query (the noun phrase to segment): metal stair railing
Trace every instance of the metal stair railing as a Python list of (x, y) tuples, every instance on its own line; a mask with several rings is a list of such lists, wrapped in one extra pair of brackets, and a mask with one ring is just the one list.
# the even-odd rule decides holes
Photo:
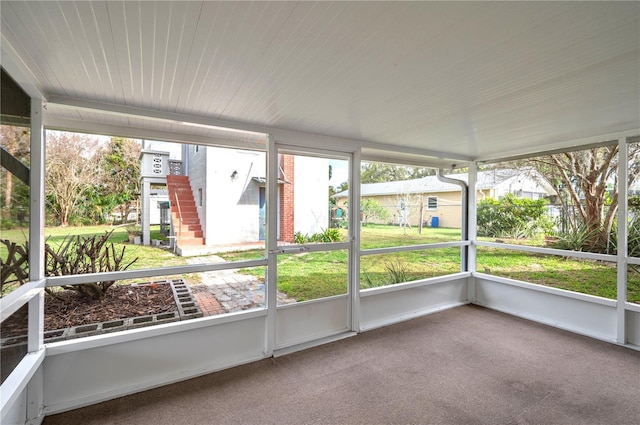
[(183, 220), (182, 215), (180, 203), (177, 189), (175, 185), (172, 185), (172, 188), (173, 196), (175, 200), (178, 211), (178, 217), (179, 221), (178, 230), (178, 235), (182, 235), (182, 224)]

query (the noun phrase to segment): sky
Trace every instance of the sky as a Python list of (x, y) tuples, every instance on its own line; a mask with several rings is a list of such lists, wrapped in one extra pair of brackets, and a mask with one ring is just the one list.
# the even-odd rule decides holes
[(332, 177), (329, 182), (330, 186), (339, 187), (341, 183), (348, 181), (348, 161), (344, 160), (336, 160), (330, 159), (329, 163), (332, 167)]
[(149, 150), (164, 151), (170, 153), (170, 159), (180, 160), (182, 151), (182, 144), (176, 143), (159, 141), (149, 140), (145, 140), (145, 149)]

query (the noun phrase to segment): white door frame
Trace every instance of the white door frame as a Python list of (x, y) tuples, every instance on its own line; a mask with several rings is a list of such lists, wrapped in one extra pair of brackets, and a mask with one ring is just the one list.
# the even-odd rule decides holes
[[(354, 334), (357, 329), (357, 321), (354, 321), (354, 299), (357, 299), (358, 291), (356, 286), (357, 276), (354, 264), (357, 260), (354, 229), (358, 229), (357, 214), (348, 214), (349, 235), (346, 242), (326, 244), (309, 244), (290, 246), (278, 246), (277, 233), (279, 219), (278, 210), (278, 180), (279, 170), (278, 157), (281, 152), (322, 157), (338, 157), (347, 159), (349, 163), (349, 206), (355, 206), (352, 188), (354, 164), (354, 152), (318, 149), (281, 144), (269, 139), (267, 161), (267, 247), (268, 257), (267, 280), (267, 300), (268, 314), (265, 353), (269, 355), (294, 351), (325, 342), (329, 339), (335, 339)], [(347, 294), (307, 301), (303, 303), (277, 307), (277, 265), (278, 255), (300, 252), (310, 252), (340, 250), (348, 250)], [(305, 340), (299, 340), (294, 337), (282, 342), (283, 322), (278, 323), (278, 319), (296, 321), (293, 328), (305, 329), (305, 322), (297, 322), (299, 318), (306, 316), (317, 318), (322, 317), (327, 318), (326, 329), (305, 334)], [(345, 310), (344, 326), (340, 325), (340, 311), (343, 305)], [(310, 322), (317, 323), (314, 318)]]

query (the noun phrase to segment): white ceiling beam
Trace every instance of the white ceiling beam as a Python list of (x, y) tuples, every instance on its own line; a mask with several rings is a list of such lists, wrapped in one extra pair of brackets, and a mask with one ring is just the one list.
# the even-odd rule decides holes
[(245, 141), (193, 134), (134, 127), (122, 126), (109, 124), (93, 123), (85, 121), (59, 118), (45, 119), (45, 127), (49, 130), (77, 132), (89, 134), (132, 138), (137, 139), (154, 140), (178, 143), (183, 143), (224, 147), (233, 146), (244, 149), (264, 151), (266, 148), (264, 143)]
[[(362, 147), (385, 151), (396, 152), (454, 162), (470, 162), (473, 158), (462, 156), (452, 156), (443, 152), (406, 147), (402, 147), (390, 144), (369, 142), (290, 130), (234, 121), (162, 111), (134, 107), (60, 96), (49, 96), (49, 103), (64, 107), (124, 116), (137, 117), (174, 123), (183, 125), (187, 123), (210, 127), (224, 128), (271, 135), (278, 142), (313, 147), (320, 147), (328, 149), (354, 151)], [(46, 122), (50, 125), (59, 127), (54, 119)]]
[(544, 146), (539, 145), (533, 146), (523, 149), (514, 150), (501, 153), (499, 157), (495, 156), (480, 157), (474, 162), (486, 164), (530, 158), (564, 152), (574, 151), (615, 144), (621, 138), (627, 138), (640, 136), (640, 128), (635, 129), (593, 136), (585, 138), (549, 143), (550, 149), (544, 149)]

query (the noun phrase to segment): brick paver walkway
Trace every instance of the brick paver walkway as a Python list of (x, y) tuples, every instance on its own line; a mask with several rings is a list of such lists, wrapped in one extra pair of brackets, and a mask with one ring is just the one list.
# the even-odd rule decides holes
[(203, 285), (199, 285), (191, 287), (194, 298), (197, 303), (200, 307), (204, 316), (208, 316), (220, 314), (226, 313), (220, 304), (213, 294), (209, 291), (207, 287)]
[[(265, 284), (254, 276), (242, 274), (235, 269), (228, 270), (205, 272), (202, 277), (202, 284), (191, 286), (191, 290), (202, 311), (205, 316), (215, 315), (261, 307), (265, 306)], [(194, 258), (187, 260), (193, 264), (225, 262), (219, 256), (211, 255), (207, 257)], [(295, 300), (278, 291), (278, 304), (288, 304), (296, 302)]]

